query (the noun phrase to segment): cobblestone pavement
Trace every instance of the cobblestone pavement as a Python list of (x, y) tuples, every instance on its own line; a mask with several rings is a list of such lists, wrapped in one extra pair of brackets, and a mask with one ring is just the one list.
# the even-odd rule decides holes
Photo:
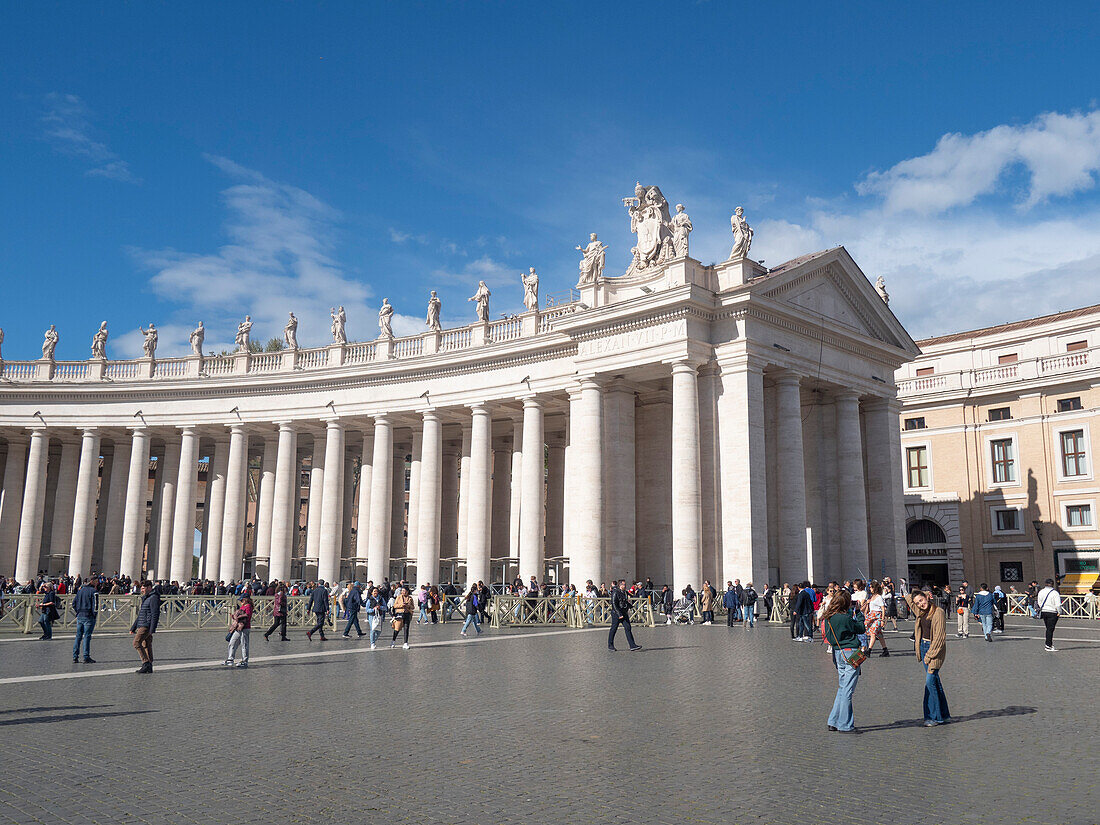
[(821, 646), (792, 643), (786, 628), (664, 627), (637, 630), (642, 652), (607, 653), (602, 631), (490, 630), (478, 640), (459, 640), (457, 624), (413, 629), (413, 649), (371, 651), (359, 641), (307, 642), (300, 631), (287, 643), (265, 642), (256, 630), (252, 667), (232, 671), (215, 666), (225, 653), (219, 633), (169, 632), (156, 634), (157, 671), (142, 677), (128, 636), (106, 634), (93, 640), (94, 665), (71, 665), (69, 640), (0, 640), (0, 822), (27, 823), (536, 823), (777, 823), (837, 821), (837, 812), (862, 809), (864, 822), (1093, 824), (1100, 820), (1100, 750), (1096, 746), (1096, 688), (1100, 674), (1100, 628), (1094, 623), (1064, 621), (1058, 628), (1058, 654), (1043, 652), (1040, 627), (1018, 618), (994, 644), (951, 637), (943, 680), (957, 724), (920, 728), (923, 676), (905, 632), (887, 635), (895, 656), (868, 662), (856, 691), (857, 736), (830, 734), (825, 722), (835, 689), (835, 673)]

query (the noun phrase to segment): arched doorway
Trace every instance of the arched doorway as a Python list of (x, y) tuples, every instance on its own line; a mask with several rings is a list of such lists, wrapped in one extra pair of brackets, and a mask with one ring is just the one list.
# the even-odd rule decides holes
[(943, 586), (949, 582), (949, 570), (947, 550), (947, 537), (942, 527), (930, 518), (920, 518), (909, 523), (906, 530), (909, 576), (910, 587), (925, 586)]

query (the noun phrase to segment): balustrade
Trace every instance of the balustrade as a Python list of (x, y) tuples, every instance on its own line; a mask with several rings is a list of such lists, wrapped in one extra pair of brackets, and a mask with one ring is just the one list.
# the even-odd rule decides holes
[(393, 356), (396, 358), (404, 358), (415, 357), (421, 355), (423, 351), (423, 339), (420, 337), (395, 339), (393, 342)]
[(373, 342), (368, 343), (348, 344), (345, 355), (345, 364), (364, 363), (374, 362), (376, 355), (377, 345)]
[(34, 380), (37, 368), (37, 363), (32, 361), (6, 361), (2, 363), (2, 374), (4, 378), (15, 381), (22, 380)]
[(88, 369), (88, 362), (56, 362), (54, 370), (54, 378), (57, 380), (82, 380), (87, 377)]
[(154, 376), (157, 378), (178, 378), (187, 376), (188, 372), (188, 364), (191, 359), (185, 358), (174, 358), (156, 362)]
[(281, 367), (283, 355), (281, 351), (272, 353), (264, 353), (253, 355), (250, 362), (249, 369), (249, 373), (265, 373), (278, 371)]
[(318, 349), (308, 349), (300, 350), (298, 354), (298, 366), (302, 369), (311, 369), (323, 367), (327, 365), (329, 352), (327, 348), (320, 348)]

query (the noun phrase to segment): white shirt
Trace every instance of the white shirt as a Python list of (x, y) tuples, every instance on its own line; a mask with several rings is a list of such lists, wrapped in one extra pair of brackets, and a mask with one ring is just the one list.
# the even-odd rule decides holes
[(885, 603), (883, 597), (880, 595), (871, 598), (869, 606), (870, 613), (874, 613), (883, 614), (885, 607)]
[(857, 602), (862, 603), (868, 599), (868, 592), (865, 590), (860, 590), (853, 593), (851, 598), (853, 603)]
[(1041, 613), (1052, 613), (1056, 615), (1060, 613), (1061, 596), (1059, 592), (1053, 588), (1049, 587), (1045, 587), (1037, 594), (1037, 600), (1039, 607)]

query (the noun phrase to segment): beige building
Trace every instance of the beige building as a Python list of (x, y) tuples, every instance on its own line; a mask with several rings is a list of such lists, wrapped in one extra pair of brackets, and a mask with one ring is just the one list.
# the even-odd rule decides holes
[(1065, 590), (1088, 589), (1097, 581), (1100, 556), (1097, 503), (1100, 498), (1100, 479), (1093, 470), (1096, 442), (1091, 426), (1100, 407), (1100, 304), (1052, 315), (918, 341), (923, 355), (901, 367), (895, 376), (902, 408), (903, 489), (906, 513), (908, 562), (911, 580), (958, 584), (962, 579), (1020, 589), (1032, 580), (1064, 575)]

